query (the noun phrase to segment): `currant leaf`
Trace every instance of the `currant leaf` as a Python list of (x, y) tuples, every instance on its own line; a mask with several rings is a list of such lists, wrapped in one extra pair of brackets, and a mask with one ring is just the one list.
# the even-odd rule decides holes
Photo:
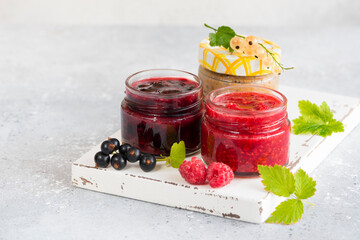
[(314, 104), (309, 101), (301, 100), (303, 101), (299, 101), (299, 108), (302, 115), (296, 119), (293, 120), (294, 125), (292, 129), (295, 135), (302, 134), (315, 134), (324, 137), (332, 135), (332, 133), (340, 132), (344, 132), (344, 127), (342, 123), (333, 118), (333, 114), (330, 108), (326, 102), (323, 102), (320, 107)]
[(300, 199), (305, 199), (309, 198), (314, 195), (316, 190), (315, 185), (316, 187), (316, 181), (315, 181), (303, 170), (301, 169), (297, 171), (297, 172), (295, 175), (295, 196), (299, 198)]
[(179, 143), (174, 143), (171, 148), (170, 155), (170, 165), (174, 168), (178, 168), (185, 159), (186, 155), (186, 150), (184, 141), (180, 141)]
[(266, 221), (268, 223), (292, 224), (298, 222), (301, 218), (304, 212), (304, 207), (302, 201), (298, 199), (288, 199), (277, 206), (275, 211), (272, 214)]
[(285, 167), (279, 165), (275, 165), (274, 167), (262, 165), (258, 165), (258, 169), (260, 174), (263, 179), (262, 183), (265, 185), (265, 190), (272, 192), (277, 195), (279, 196), (288, 197), (295, 191), (295, 181), (294, 176), (290, 171), (290, 170)]

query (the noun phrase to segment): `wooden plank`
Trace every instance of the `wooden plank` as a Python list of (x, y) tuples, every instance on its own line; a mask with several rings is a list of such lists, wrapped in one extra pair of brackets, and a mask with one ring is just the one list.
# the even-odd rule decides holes
[[(105, 169), (95, 167), (93, 157), (100, 149), (100, 143), (72, 164), (72, 182), (74, 186), (101, 192), (179, 208), (245, 221), (256, 223), (264, 222), (279, 203), (285, 199), (266, 192), (259, 178), (235, 178), (228, 186), (218, 189), (212, 189), (209, 185), (199, 186), (190, 185), (183, 180), (176, 169), (166, 167), (163, 163), (159, 163), (154, 171), (147, 173), (143, 172), (137, 164), (129, 164), (123, 171), (117, 171), (109, 167)], [(323, 138), (318, 136), (300, 135), (291, 135), (290, 158), (288, 167), (294, 172), (301, 168), (309, 172), (315, 169), (325, 158), (360, 121), (360, 103), (359, 99), (289, 87), (284, 87), (280, 90), (288, 97), (288, 110), (290, 119), (294, 119), (299, 115), (297, 105), (299, 100), (309, 100), (318, 104), (325, 100), (333, 110), (335, 118), (342, 121), (345, 126), (345, 132), (335, 134), (331, 137)], [(119, 130), (111, 137), (121, 138)]]

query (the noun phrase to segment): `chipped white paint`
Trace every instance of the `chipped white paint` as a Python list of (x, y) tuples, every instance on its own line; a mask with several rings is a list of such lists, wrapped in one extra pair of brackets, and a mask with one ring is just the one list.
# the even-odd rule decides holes
[[(123, 171), (116, 171), (110, 167), (103, 169), (95, 167), (93, 156), (100, 148), (100, 143), (72, 164), (72, 182), (74, 186), (111, 194), (194, 211), (250, 222), (259, 223), (264, 222), (275, 208), (283, 199), (264, 191), (260, 178), (236, 178), (228, 186), (218, 189), (212, 189), (208, 185), (200, 186), (189, 185), (181, 177), (177, 169), (169, 168), (159, 163), (154, 171), (145, 174), (136, 164), (129, 163)], [(313, 170), (360, 121), (360, 100), (354, 98), (287, 87), (280, 89), (288, 97), (288, 110), (290, 119), (295, 119), (299, 115), (297, 104), (299, 100), (309, 100), (318, 104), (325, 100), (334, 111), (335, 118), (342, 121), (345, 126), (345, 132), (335, 134), (331, 137), (324, 138), (317, 136), (304, 135), (300, 136), (291, 135), (290, 159), (289, 166), (293, 172), (301, 168), (309, 172)], [(112, 136), (120, 139), (120, 130)]]

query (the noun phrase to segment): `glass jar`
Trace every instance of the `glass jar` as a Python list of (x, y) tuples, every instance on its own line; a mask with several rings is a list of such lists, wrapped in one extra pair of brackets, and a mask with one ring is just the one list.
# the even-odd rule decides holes
[(187, 155), (193, 153), (200, 149), (200, 136), (201, 120), (203, 112), (202, 95), (202, 82), (197, 76), (187, 72), (177, 70), (163, 69), (146, 70), (136, 73), (127, 78), (126, 83), (126, 95), (121, 105), (121, 124), (122, 142), (138, 147), (143, 152), (158, 155), (168, 155), (173, 143), (183, 140), (185, 143)]
[[(277, 90), (279, 83), (279, 75), (273, 73), (275, 65), (269, 66), (264, 64), (264, 60), (257, 57), (234, 51), (235, 52), (229, 52), (229, 50), (219, 46), (211, 46), (208, 38), (201, 40), (199, 47), (199, 55), (198, 62), (200, 63), (198, 74), (203, 83), (204, 95), (205, 96), (215, 89), (232, 85), (237, 85), (248, 84), (271, 88)], [(260, 43), (269, 50), (278, 63), (281, 63), (281, 48), (275, 42), (261, 38), (257, 38)]]
[(223, 87), (243, 84), (247, 84), (256, 85), (273, 89), (278, 90), (279, 82), (279, 75), (277, 74), (269, 73), (264, 75), (246, 76), (241, 76), (231, 75), (220, 73), (214, 72), (205, 68), (201, 64), (199, 67), (198, 74), (199, 78), (203, 81), (203, 88), (204, 96), (206, 96), (213, 90)]
[(288, 163), (289, 153), (290, 123), (286, 109), (287, 105), (287, 100), (285, 96), (279, 92), (268, 88), (248, 85), (234, 86), (221, 88), (213, 91), (207, 96), (206, 109), (202, 123), (201, 130), (201, 151), (202, 157), (207, 164), (214, 162), (222, 162), (230, 166), (237, 176), (254, 176), (258, 175), (257, 165), (284, 165)]

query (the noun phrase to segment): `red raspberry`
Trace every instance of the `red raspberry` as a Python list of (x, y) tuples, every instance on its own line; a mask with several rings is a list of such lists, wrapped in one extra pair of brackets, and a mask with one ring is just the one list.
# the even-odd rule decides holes
[(180, 165), (179, 170), (179, 171), (181, 175), (188, 183), (197, 185), (204, 184), (206, 181), (206, 175), (207, 173), (205, 165), (201, 160), (195, 157), (192, 157), (191, 161), (185, 161)]
[(213, 162), (208, 166), (206, 179), (208, 180), (211, 187), (213, 188), (217, 188), (222, 187), (228, 184), (233, 180), (234, 176), (234, 174), (231, 168), (227, 165), (223, 163)]

